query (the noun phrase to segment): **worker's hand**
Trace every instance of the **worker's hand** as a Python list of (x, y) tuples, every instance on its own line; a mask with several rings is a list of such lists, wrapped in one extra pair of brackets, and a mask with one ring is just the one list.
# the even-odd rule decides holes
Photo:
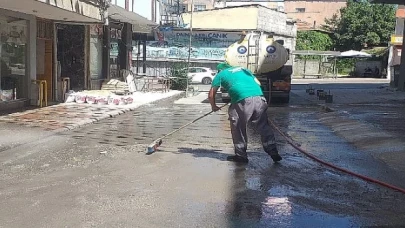
[(215, 105), (216, 106), (212, 106), (212, 111), (215, 112), (221, 109), (219, 108), (221, 107), (219, 107)]

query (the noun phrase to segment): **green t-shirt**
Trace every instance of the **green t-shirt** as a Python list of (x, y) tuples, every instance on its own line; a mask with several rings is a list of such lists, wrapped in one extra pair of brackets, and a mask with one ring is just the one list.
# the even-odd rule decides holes
[(259, 81), (256, 78), (249, 70), (241, 67), (231, 67), (218, 73), (213, 80), (212, 87), (221, 87), (228, 91), (232, 104), (237, 103), (242, 100), (248, 97), (259, 96), (263, 96), (263, 93), (261, 89)]

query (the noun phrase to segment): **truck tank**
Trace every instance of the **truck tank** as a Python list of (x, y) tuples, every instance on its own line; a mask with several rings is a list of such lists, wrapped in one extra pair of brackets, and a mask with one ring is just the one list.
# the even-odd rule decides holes
[[(263, 33), (259, 33), (251, 32), (239, 41), (234, 43), (228, 47), (225, 55), (225, 59), (230, 65), (244, 67), (252, 71), (259, 80), (264, 94), (269, 104), (272, 99), (276, 99), (284, 103), (288, 103), (289, 101), (291, 86), (291, 81), (292, 67), (289, 63), (289, 50), (283, 46), (282, 41), (277, 41)], [(226, 91), (222, 91), (224, 102), (228, 101)]]

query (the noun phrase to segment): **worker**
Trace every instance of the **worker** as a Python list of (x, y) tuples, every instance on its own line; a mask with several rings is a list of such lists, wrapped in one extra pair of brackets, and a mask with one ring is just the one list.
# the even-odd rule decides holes
[(214, 112), (220, 110), (215, 101), (216, 93), (221, 86), (228, 91), (231, 99), (231, 104), (228, 111), (235, 154), (227, 157), (227, 160), (242, 163), (248, 163), (247, 150), (247, 126), (248, 122), (253, 123), (261, 135), (262, 144), (265, 152), (270, 155), (274, 162), (279, 162), (283, 158), (279, 155), (276, 144), (274, 134), (269, 124), (267, 113), (268, 106), (260, 86), (260, 83), (250, 70), (240, 67), (233, 67), (225, 62), (217, 65), (218, 72), (213, 80), (211, 88), (209, 92), (209, 101)]

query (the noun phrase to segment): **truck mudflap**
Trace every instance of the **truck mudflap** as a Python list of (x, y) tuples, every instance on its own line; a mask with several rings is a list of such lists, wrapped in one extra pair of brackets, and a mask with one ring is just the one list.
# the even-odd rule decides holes
[(275, 71), (262, 75), (258, 76), (261, 83), (262, 88), (264, 95), (269, 103), (274, 102), (288, 103), (289, 102), (291, 87), (291, 82), (292, 66), (286, 65), (281, 68)]

